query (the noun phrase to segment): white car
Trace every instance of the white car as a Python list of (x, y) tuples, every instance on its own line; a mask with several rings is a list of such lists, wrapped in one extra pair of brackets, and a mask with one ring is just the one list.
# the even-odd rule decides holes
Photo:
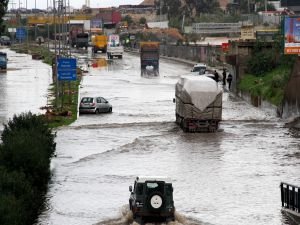
[(79, 112), (80, 114), (85, 113), (93, 113), (97, 114), (103, 112), (112, 112), (112, 106), (105, 98), (101, 97), (83, 97), (81, 100), (79, 108)]
[(190, 71), (195, 75), (201, 75), (205, 74), (205, 72), (207, 68), (206, 64), (195, 64), (192, 70)]

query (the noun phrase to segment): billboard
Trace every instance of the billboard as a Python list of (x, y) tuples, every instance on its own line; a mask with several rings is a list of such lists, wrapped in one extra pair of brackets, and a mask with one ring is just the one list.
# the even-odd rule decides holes
[(102, 28), (102, 23), (103, 25), (102, 20), (98, 19), (93, 19), (95, 20), (91, 20), (91, 28)]
[(244, 40), (248, 40), (255, 39), (255, 37), (254, 26), (252, 26), (248, 25), (250, 26), (242, 26), (241, 29), (241, 39)]
[(287, 7), (300, 6), (300, 1), (298, 0), (281, 0), (281, 7)]
[(299, 16), (297, 17), (285, 17), (284, 26), (284, 54), (300, 54), (300, 18)]

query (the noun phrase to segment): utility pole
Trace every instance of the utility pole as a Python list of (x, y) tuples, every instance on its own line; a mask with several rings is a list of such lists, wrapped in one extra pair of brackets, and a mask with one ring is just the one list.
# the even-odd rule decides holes
[(250, 14), (250, 0), (248, 0), (248, 14)]
[(267, 0), (265, 0), (265, 12), (267, 12)]
[(47, 20), (48, 18), (47, 25), (47, 33), (48, 47), (48, 51), (50, 48), (50, 42), (49, 44), (50, 40), (49, 23), (49, 5), (48, 0), (47, 1)]
[(8, 4), (10, 4), (12, 9), (14, 9), (14, 7), (16, 4), (13, 0)]

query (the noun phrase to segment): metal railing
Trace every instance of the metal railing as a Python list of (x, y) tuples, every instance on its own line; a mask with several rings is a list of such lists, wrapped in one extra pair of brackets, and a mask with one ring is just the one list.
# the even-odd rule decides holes
[(300, 193), (300, 187), (286, 183), (281, 182), (280, 186), (281, 192), (281, 197), (282, 207), (288, 209), (289, 209), (295, 212), (300, 213), (300, 196), (299, 191)]

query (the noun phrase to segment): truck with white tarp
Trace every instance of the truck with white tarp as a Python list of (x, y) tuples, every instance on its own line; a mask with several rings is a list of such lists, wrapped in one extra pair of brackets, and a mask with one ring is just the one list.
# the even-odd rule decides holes
[(206, 76), (201, 76), (185, 75), (180, 77), (180, 78), (176, 84), (175, 91), (176, 101), (176, 123), (180, 125), (182, 129), (186, 132), (214, 132), (218, 129), (220, 120), (222, 119), (222, 88), (217, 85), (219, 84), (212, 79)]

